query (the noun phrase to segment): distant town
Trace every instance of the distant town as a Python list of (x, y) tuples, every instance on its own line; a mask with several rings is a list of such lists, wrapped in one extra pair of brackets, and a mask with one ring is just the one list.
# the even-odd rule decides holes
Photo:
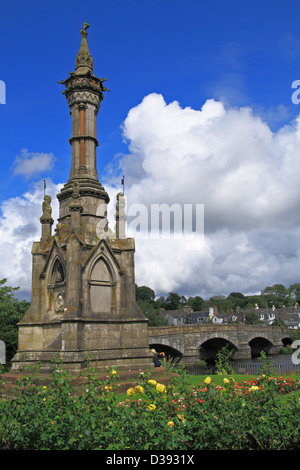
[(300, 284), (293, 284), (287, 288), (281, 284), (276, 284), (263, 289), (260, 294), (246, 296), (239, 292), (233, 292), (227, 296), (217, 295), (205, 300), (198, 296), (186, 298), (176, 293), (171, 293), (166, 297), (161, 296), (156, 299), (155, 292), (147, 286), (136, 286), (136, 301), (149, 320), (149, 326), (158, 326), (211, 323), (216, 324), (229, 324), (236, 323), (280, 326), (296, 330), (300, 325)]
[(186, 306), (182, 309), (170, 310), (169, 311), (161, 309), (160, 316), (167, 321), (169, 325), (197, 324), (202, 323), (225, 324), (239, 323), (242, 324), (256, 324), (265, 325), (284, 326), (288, 328), (297, 329), (300, 325), (300, 309), (297, 303), (294, 307), (278, 308), (277, 310), (274, 306), (270, 309), (266, 308), (259, 308), (258, 306), (253, 309), (244, 309), (238, 308), (229, 314), (218, 313), (217, 307), (210, 307), (208, 311), (193, 311), (192, 307)]

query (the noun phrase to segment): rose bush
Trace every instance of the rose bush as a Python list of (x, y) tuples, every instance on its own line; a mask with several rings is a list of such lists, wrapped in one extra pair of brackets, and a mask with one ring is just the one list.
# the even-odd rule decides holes
[(115, 370), (109, 372), (106, 380), (101, 382), (92, 368), (86, 376), (82, 394), (71, 388), (71, 377), (56, 365), (47, 385), (41, 385), (32, 375), (24, 376), (17, 387), (14, 399), (0, 398), (0, 449), (40, 449), (61, 450), (66, 449), (105, 450), (131, 449), (173, 450), (222, 449), (226, 450), (251, 449), (300, 449), (300, 428), (299, 418), (300, 404), (298, 397), (293, 393), (285, 397), (280, 396), (299, 390), (299, 382), (292, 378), (272, 377), (265, 375), (238, 382), (229, 376), (223, 378), (223, 385), (215, 385), (213, 377), (207, 377), (199, 388), (190, 386), (187, 375), (181, 371), (166, 385), (149, 378), (149, 373), (141, 374), (138, 385), (129, 387), (126, 400), (116, 401), (115, 386), (118, 375)]

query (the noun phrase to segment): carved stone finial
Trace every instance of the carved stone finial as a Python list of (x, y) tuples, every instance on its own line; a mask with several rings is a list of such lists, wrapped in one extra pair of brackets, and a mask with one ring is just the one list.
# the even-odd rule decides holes
[(48, 223), (52, 225), (54, 222), (51, 215), (52, 215), (51, 200), (51, 196), (47, 195), (44, 196), (44, 202), (43, 200), (42, 207), (43, 213), (40, 219), (40, 221), (43, 225), (44, 224)]
[(117, 220), (121, 218), (124, 220), (126, 220), (125, 207), (125, 201), (123, 193), (118, 193), (116, 197), (117, 201), (116, 206), (116, 218)]
[(86, 31), (89, 26), (89, 24), (84, 22), (83, 25), (82, 29), (80, 30), (81, 38), (82, 36), (80, 48), (77, 54), (75, 63), (76, 67), (75, 66), (76, 72), (74, 73), (81, 74), (85, 74), (90, 71), (91, 73), (93, 70), (93, 62), (92, 55), (90, 54), (87, 42), (87, 31)]
[(82, 29), (80, 31), (81, 36), (86, 38), (87, 36), (87, 28), (89, 28), (89, 24), (85, 22), (84, 21)]
[(118, 193), (116, 197), (117, 198), (116, 209), (116, 213), (115, 217), (116, 221), (116, 235), (117, 239), (124, 239), (126, 238), (125, 231), (125, 224), (127, 217), (126, 218), (125, 205), (125, 199), (123, 193)]

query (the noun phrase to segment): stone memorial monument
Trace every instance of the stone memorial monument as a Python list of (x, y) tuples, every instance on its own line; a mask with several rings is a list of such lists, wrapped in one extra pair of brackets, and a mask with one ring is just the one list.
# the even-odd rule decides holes
[(31, 305), (18, 327), (18, 350), (12, 361), (12, 371), (18, 370), (23, 366), (39, 362), (41, 372), (50, 370), (51, 363), (58, 353), (65, 368), (75, 373), (85, 368), (88, 359), (99, 371), (111, 366), (123, 369), (149, 368), (153, 365), (148, 345), (147, 320), (135, 302), (134, 239), (126, 237), (124, 229), (124, 199), (121, 192), (117, 197), (115, 234), (108, 228), (107, 211), (109, 196), (99, 181), (96, 164), (96, 151), (98, 144), (96, 130), (96, 120), (104, 92), (109, 90), (102, 84), (106, 80), (93, 75), (93, 60), (87, 44), (87, 32), (88, 24), (84, 23), (81, 32), (81, 44), (77, 54), (75, 72), (71, 72), (66, 80), (59, 82), (65, 86), (64, 94), (69, 105), (72, 123), (71, 144), (71, 167), (69, 179), (57, 196), (59, 203), (59, 214), (58, 223), (52, 235), (53, 223), (50, 196), (46, 195), (42, 204), (41, 239), (33, 243), (32, 254), (32, 290)]

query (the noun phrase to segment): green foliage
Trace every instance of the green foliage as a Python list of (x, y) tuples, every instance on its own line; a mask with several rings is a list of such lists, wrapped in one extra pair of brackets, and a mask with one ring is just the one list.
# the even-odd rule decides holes
[(95, 370), (89, 367), (82, 377), (82, 385), (80, 390), (72, 388), (69, 374), (61, 368), (58, 356), (53, 364), (51, 373), (44, 383), (33, 373), (24, 374), (14, 392), (14, 399), (0, 399), (0, 449), (23, 450), (195, 450), (294, 450), (300, 447), (300, 425), (299, 421), (300, 403), (295, 393), (300, 390), (300, 383), (293, 379), (276, 378), (264, 374), (259, 377), (253, 377), (239, 383), (230, 375), (221, 377), (222, 386), (214, 384), (214, 379), (207, 377), (199, 386), (192, 386), (184, 370), (178, 369), (167, 385), (149, 379), (150, 372), (140, 373), (139, 382), (127, 390), (127, 398), (119, 402), (115, 394), (117, 374), (114, 370), (108, 371), (106, 381), (101, 381)]
[(140, 287), (136, 285), (135, 286), (136, 301), (144, 301), (153, 302), (155, 298), (155, 292), (150, 288), (146, 286), (142, 286)]
[[(218, 312), (228, 314), (238, 308), (245, 309), (254, 309), (256, 305), (260, 308), (270, 308), (274, 305), (276, 308), (289, 307), (294, 307), (296, 302), (300, 303), (300, 284), (294, 284), (287, 288), (281, 284), (277, 284), (269, 286), (262, 290), (260, 295), (252, 295), (246, 296), (239, 292), (232, 292), (227, 297), (223, 295), (216, 295), (205, 301), (201, 296), (189, 297), (187, 301), (186, 298), (177, 293), (172, 292), (166, 297), (161, 296), (155, 299), (155, 293), (151, 288), (144, 286), (140, 287), (136, 286), (136, 297), (137, 301), (146, 301), (151, 303), (158, 310), (161, 308), (165, 310), (174, 310), (183, 308), (186, 305), (190, 307), (195, 311), (206, 311), (211, 307), (217, 307)], [(253, 323), (254, 317), (249, 321)]]
[(273, 366), (272, 368), (272, 363), (271, 359), (267, 357), (266, 353), (263, 351), (261, 351), (258, 359), (261, 364), (259, 371), (262, 375), (264, 375), (268, 377), (272, 376), (274, 373)]
[(4, 285), (7, 283), (7, 279), (2, 279), (0, 282), (0, 340), (4, 341), (6, 348), (6, 354), (7, 368), (9, 367), (9, 363), (16, 352), (18, 340), (17, 324), (23, 317), (30, 305), (30, 303), (24, 300), (20, 301), (14, 297), (14, 293), (20, 288), (14, 288)]
[(249, 312), (245, 314), (245, 324), (257, 324), (259, 322), (259, 318), (257, 314), (254, 312)]
[(195, 296), (197, 297), (189, 297), (187, 303), (194, 311), (201, 311), (203, 308), (205, 303), (203, 299), (199, 296)]
[(283, 320), (284, 319), (279, 318), (275, 318), (275, 319), (272, 324), (272, 326), (276, 326), (280, 327), (285, 328), (286, 326)]
[(217, 357), (216, 364), (216, 370), (218, 374), (233, 374), (232, 360), (233, 350), (229, 348), (227, 344), (226, 346), (225, 346), (219, 350), (216, 356)]

